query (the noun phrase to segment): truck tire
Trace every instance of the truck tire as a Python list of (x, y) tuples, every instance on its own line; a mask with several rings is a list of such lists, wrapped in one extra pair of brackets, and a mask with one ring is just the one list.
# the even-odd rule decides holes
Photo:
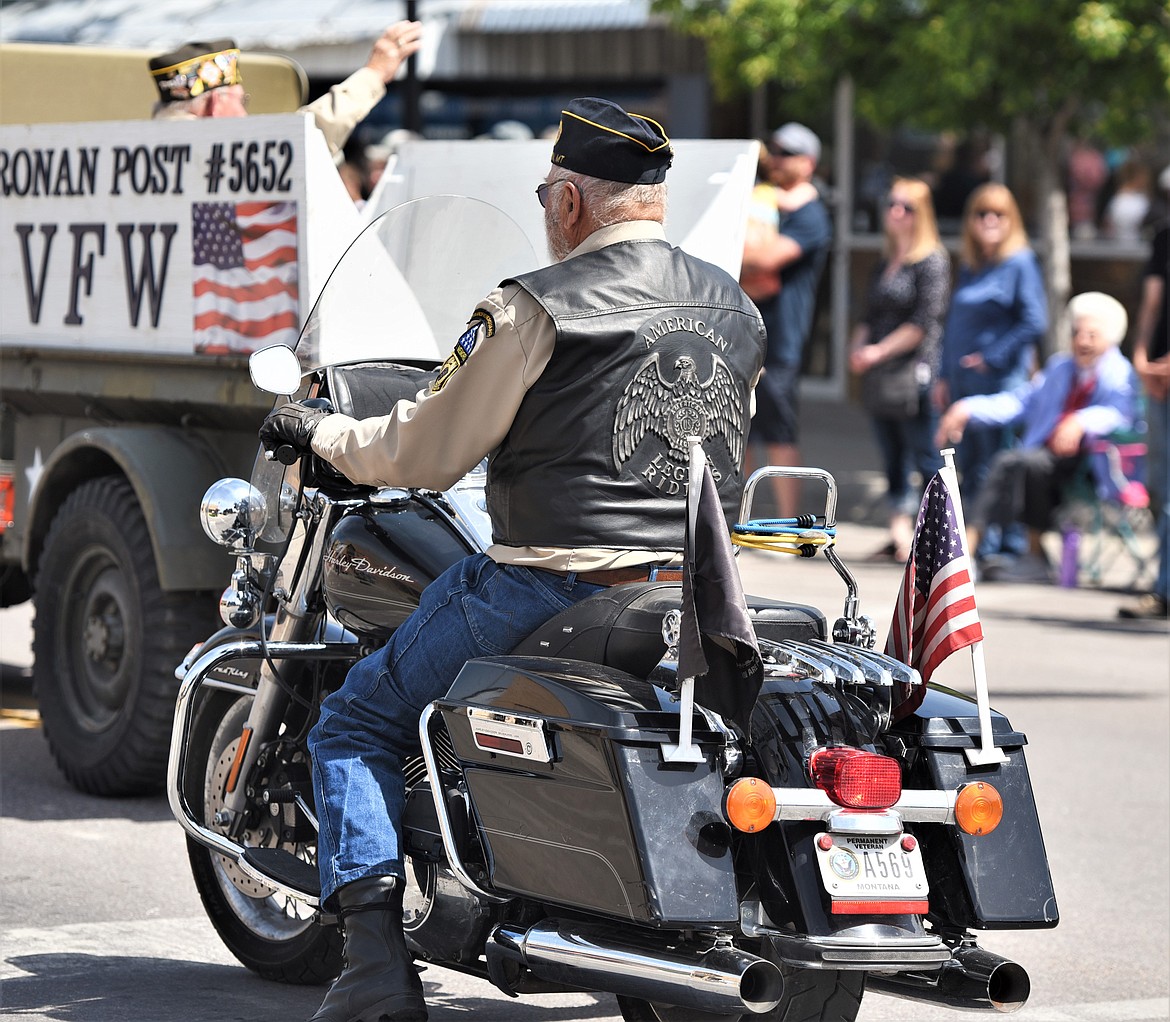
[(163, 788), (177, 685), (173, 670), (193, 643), (213, 630), (212, 602), (207, 594), (162, 591), (146, 523), (130, 483), (121, 476), (105, 476), (82, 483), (67, 497), (51, 524), (40, 560), (34, 599), (34, 686), (48, 744), (64, 776), (77, 789), (90, 794), (117, 796), (157, 792)]

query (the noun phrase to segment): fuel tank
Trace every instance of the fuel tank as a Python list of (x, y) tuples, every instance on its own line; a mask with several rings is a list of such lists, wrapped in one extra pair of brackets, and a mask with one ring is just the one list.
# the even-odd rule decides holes
[(422, 590), (451, 565), (474, 551), (449, 519), (432, 506), (413, 496), (390, 508), (358, 507), (341, 518), (330, 537), (323, 563), (323, 579), (327, 608), (342, 625), (362, 635), (386, 637), (417, 607)]

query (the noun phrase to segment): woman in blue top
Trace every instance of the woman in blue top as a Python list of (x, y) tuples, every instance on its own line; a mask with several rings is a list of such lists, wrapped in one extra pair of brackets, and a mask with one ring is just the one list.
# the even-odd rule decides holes
[[(1028, 243), (1020, 212), (1011, 192), (1000, 183), (989, 183), (976, 188), (966, 204), (960, 256), (960, 269), (941, 343), (940, 376), (934, 396), (940, 410), (965, 397), (1011, 390), (1027, 379), (1034, 364), (1035, 350), (1048, 326), (1047, 301), (1039, 264)], [(1007, 428), (978, 431), (965, 435), (955, 454), (964, 501), (974, 500), (996, 451), (1012, 445), (1011, 431)]]

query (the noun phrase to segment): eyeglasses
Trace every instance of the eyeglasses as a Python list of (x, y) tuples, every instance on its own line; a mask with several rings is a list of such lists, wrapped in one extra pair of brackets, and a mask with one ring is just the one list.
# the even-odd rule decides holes
[(789, 157), (803, 155), (770, 142), (767, 146), (767, 150), (770, 155), (777, 157)]
[(556, 184), (565, 183), (564, 178), (550, 182), (546, 181), (538, 185), (535, 190), (536, 195), (542, 209), (546, 207), (549, 190)]
[(1007, 212), (993, 209), (978, 209), (973, 211), (972, 217), (977, 220), (984, 220), (990, 218), (997, 220), (1006, 219), (1009, 215)]
[(897, 209), (907, 214), (914, 214), (917, 208), (911, 203), (895, 199), (889, 199), (886, 205), (889, 210)]

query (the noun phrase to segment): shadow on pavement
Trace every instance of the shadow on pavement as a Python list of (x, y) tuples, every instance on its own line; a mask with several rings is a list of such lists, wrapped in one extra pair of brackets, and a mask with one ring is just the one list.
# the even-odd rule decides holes
[(188, 1022), (195, 1019), (246, 1020), (250, 1022), (281, 1022), (310, 1016), (320, 1003), (323, 988), (295, 988), (271, 984), (238, 968), (189, 961), (73, 953), (50, 953), (9, 958), (8, 963), (30, 974), (24, 977), (7, 977), (3, 985), (3, 1017), (26, 1017), (74, 1022), (122, 1022), (133, 1019), (155, 1022)]
[[(60, 1022), (125, 1022), (132, 1019), (153, 1022), (188, 1022), (213, 1019), (219, 1022), (288, 1022), (309, 1017), (318, 1007), (325, 991), (325, 986), (300, 987), (268, 982), (241, 968), (180, 960), (77, 953), (52, 953), (12, 957), (7, 963), (29, 974), (4, 979), (0, 1016), (53, 1020)], [(436, 969), (423, 972), (430, 1022), (474, 1018), (481, 1022), (575, 1022), (615, 1018), (617, 1009), (611, 996), (586, 994), (574, 995), (593, 1003), (567, 1006), (541, 1003), (539, 998), (504, 1001), (445, 993), (440, 983), (445, 970)]]

